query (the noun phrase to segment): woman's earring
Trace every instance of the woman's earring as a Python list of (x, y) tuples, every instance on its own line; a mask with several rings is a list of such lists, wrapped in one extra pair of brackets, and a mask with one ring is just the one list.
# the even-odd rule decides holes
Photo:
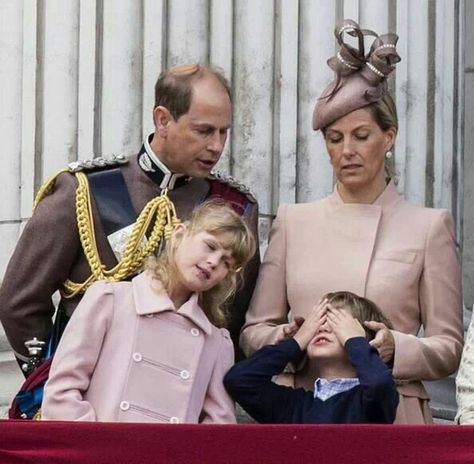
[(386, 159), (391, 159), (393, 155), (392, 151), (390, 150), (388, 150), (385, 154)]

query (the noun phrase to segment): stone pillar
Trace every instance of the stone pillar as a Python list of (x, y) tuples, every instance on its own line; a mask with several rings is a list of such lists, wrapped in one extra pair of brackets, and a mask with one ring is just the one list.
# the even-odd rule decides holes
[(464, 105), (464, 141), (463, 174), (464, 194), (463, 198), (464, 202), (463, 209), (463, 275), (464, 297), (466, 306), (472, 308), (474, 301), (474, 185), (474, 47), (470, 46), (474, 41), (474, 2), (465, 1), (465, 40), (464, 55), (465, 59), (464, 74), (464, 88), (465, 92)]

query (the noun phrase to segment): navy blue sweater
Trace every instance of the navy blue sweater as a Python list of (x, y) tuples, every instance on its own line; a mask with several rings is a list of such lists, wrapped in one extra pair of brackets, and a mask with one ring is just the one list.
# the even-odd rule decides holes
[(391, 372), (375, 350), (364, 337), (356, 337), (348, 340), (345, 345), (349, 358), (357, 373), (360, 384), (346, 391), (337, 394), (324, 401), (314, 397), (313, 392), (279, 385), (272, 382), (272, 376), (279, 374), (289, 362), (299, 363), (304, 353), (293, 338), (279, 344), (266, 346), (259, 350), (247, 359), (234, 365), (225, 377), (224, 384), (230, 395), (259, 423), (393, 423), (398, 403), (398, 395)]

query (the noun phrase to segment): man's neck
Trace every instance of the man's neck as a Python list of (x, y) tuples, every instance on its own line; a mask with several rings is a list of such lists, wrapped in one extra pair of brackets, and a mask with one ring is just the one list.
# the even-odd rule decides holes
[(182, 174), (173, 173), (163, 162), (156, 150), (155, 135), (153, 134), (144, 141), (144, 147), (138, 157), (138, 163), (143, 172), (157, 185), (162, 189), (167, 189), (171, 190), (186, 184), (190, 178)]
[(159, 166), (161, 170), (165, 173), (171, 173), (172, 171), (166, 164), (163, 160), (163, 156), (159, 153), (161, 152), (157, 139), (156, 135), (153, 133), (145, 139), (144, 145), (147, 153), (154, 163)]

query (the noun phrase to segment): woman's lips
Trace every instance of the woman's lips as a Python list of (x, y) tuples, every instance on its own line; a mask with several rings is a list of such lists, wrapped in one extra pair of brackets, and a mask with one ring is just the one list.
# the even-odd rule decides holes
[(362, 165), (358, 164), (351, 164), (342, 167), (343, 170), (353, 170), (358, 169), (362, 167)]

